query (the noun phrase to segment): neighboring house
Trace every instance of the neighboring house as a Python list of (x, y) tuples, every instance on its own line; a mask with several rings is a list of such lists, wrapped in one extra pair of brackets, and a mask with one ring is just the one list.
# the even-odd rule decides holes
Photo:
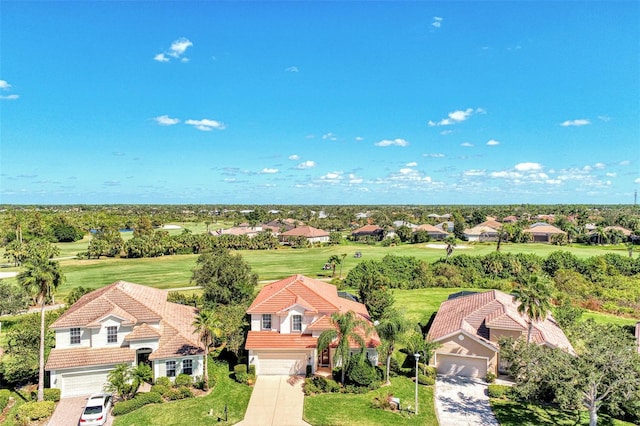
[(450, 221), (446, 221), (444, 222), (438, 223), (435, 227), (443, 230), (449, 232), (449, 233), (454, 231), (454, 226), (455, 226), (454, 222)]
[(307, 238), (308, 242), (312, 244), (315, 243), (328, 243), (330, 240), (330, 236), (329, 232), (306, 225), (293, 228), (287, 231), (280, 234), (279, 238), (281, 242), (286, 243), (292, 238), (303, 237)]
[(532, 242), (543, 242), (550, 243), (555, 235), (564, 234), (566, 235), (566, 232), (552, 225), (542, 222), (532, 224), (529, 228), (522, 231), (525, 233), (532, 234)]
[[(320, 367), (335, 367), (335, 344), (323, 351), (317, 350), (317, 340), (322, 332), (333, 327), (330, 320), (333, 313), (353, 311), (358, 317), (371, 322), (365, 305), (349, 299), (339, 297), (336, 286), (301, 275), (295, 275), (265, 286), (246, 312), (251, 316), (250, 325), (245, 347), (248, 351), (249, 364), (256, 366), (256, 373), (260, 375), (290, 375), (305, 374), (309, 364), (313, 373)], [(366, 354), (374, 366), (378, 361), (376, 347), (381, 343), (375, 331), (366, 340)], [(359, 352), (359, 347), (352, 341), (352, 352)]]
[(486, 221), (479, 224), (476, 226), (483, 227), (488, 227), (493, 229), (498, 230), (504, 225), (492, 218), (487, 218), (487, 220)]
[[(292, 219), (286, 219), (282, 220), (280, 219), (276, 219), (262, 224), (263, 229), (270, 229), (276, 236), (282, 232), (286, 232), (296, 227), (296, 221)], [(301, 222), (299, 225), (303, 225)]]
[(433, 240), (439, 240), (437, 241), (443, 240), (448, 237), (449, 233), (444, 230), (432, 225), (428, 224), (423, 224), (414, 228), (413, 231), (414, 233), (420, 231), (428, 233), (429, 237)]
[(472, 242), (492, 242), (498, 240), (498, 232), (496, 229), (486, 226), (475, 226), (475, 227), (463, 230), (463, 235), (466, 240)]
[(504, 223), (514, 223), (518, 222), (518, 218), (516, 216), (512, 215), (511, 215), (503, 218), (502, 221)]
[(197, 376), (202, 375), (204, 351), (192, 324), (197, 313), (193, 307), (167, 302), (167, 291), (122, 281), (117, 282), (84, 295), (56, 320), (49, 327), (55, 331), (56, 343), (47, 360), (45, 369), (50, 372), (51, 387), (61, 389), (61, 397), (67, 397), (101, 392), (107, 381), (108, 374), (118, 364), (125, 363), (133, 366), (142, 363), (148, 364), (152, 369), (154, 379), (161, 376), (174, 377), (182, 373)]
[[(441, 374), (475, 377), (485, 377), (488, 371), (496, 374), (503, 371), (506, 366), (501, 364), (498, 342), (499, 337), (527, 338), (529, 323), (528, 317), (517, 312), (518, 304), (511, 295), (495, 290), (461, 296), (442, 302), (426, 338), (443, 345), (435, 350), (430, 363)], [(553, 318), (549, 314), (544, 321), (533, 322), (532, 342), (554, 348), (560, 348), (570, 353), (574, 353), (572, 346)]]
[(360, 238), (370, 236), (381, 240), (385, 237), (385, 232), (383, 228), (379, 227), (380, 226), (369, 224), (371, 225), (366, 225), (353, 231), (351, 235), (356, 240)]

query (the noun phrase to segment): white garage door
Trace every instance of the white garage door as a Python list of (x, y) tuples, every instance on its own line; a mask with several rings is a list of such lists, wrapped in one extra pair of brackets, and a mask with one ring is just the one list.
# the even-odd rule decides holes
[(464, 356), (458, 356), (442, 354), (436, 354), (436, 360), (437, 364), (436, 366), (438, 374), (463, 376), (468, 377), (477, 377), (482, 378), (486, 376), (487, 370), (487, 358), (476, 358)]
[(69, 397), (102, 392), (104, 386), (108, 380), (108, 374), (110, 370), (102, 370), (100, 371), (90, 371), (78, 374), (78, 373), (70, 374), (72, 373), (62, 374), (61, 377), (62, 382), (61, 389), (61, 397)]
[(306, 366), (308, 362), (308, 354), (305, 352), (259, 352), (255, 354), (258, 356), (259, 364), (257, 374), (262, 375), (304, 375), (306, 372)]

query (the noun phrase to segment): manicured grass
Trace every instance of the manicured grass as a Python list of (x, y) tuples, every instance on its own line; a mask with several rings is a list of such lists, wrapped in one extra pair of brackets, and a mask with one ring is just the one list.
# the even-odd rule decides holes
[[(490, 401), (494, 412), (499, 422), (503, 426), (537, 426), (541, 425), (570, 426), (589, 425), (589, 414), (585, 411), (563, 411), (556, 408), (529, 404), (524, 404), (502, 399), (491, 399)], [(632, 423), (625, 422), (600, 414), (598, 421), (598, 425), (607, 426), (632, 426)]]
[(419, 415), (415, 415), (404, 412), (402, 414), (378, 409), (372, 407), (372, 401), (375, 396), (386, 398), (389, 393), (400, 399), (402, 408), (406, 408), (409, 404), (414, 408), (415, 394), (415, 383), (407, 377), (396, 377), (392, 379), (392, 385), (383, 387), (365, 394), (324, 394), (305, 397), (304, 408), (304, 420), (315, 426), (335, 426), (344, 425), (355, 426), (360, 425), (364, 426), (377, 425), (384, 426), (397, 424), (408, 425), (438, 425), (434, 406), (433, 387), (419, 386)]
[[(181, 425), (230, 425), (241, 421), (244, 417), (252, 391), (251, 387), (236, 382), (230, 376), (227, 364), (209, 362), (209, 372), (217, 377), (217, 384), (208, 396), (145, 406), (140, 409), (128, 414), (115, 417), (114, 426)], [(225, 404), (228, 410), (228, 419), (224, 422), (224, 414)], [(209, 416), (210, 410), (214, 415)]]

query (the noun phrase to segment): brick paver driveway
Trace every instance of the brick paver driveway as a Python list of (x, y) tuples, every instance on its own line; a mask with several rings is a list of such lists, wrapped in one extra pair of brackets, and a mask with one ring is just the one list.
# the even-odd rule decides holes
[[(54, 412), (46, 426), (75, 426), (77, 425), (89, 395), (88, 395), (78, 397), (64, 398), (59, 401)], [(105, 426), (112, 426), (113, 422), (113, 417), (109, 415)]]

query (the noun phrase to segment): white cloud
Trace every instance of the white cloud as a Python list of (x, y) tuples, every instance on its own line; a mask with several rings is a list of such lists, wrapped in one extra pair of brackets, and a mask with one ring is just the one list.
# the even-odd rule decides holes
[(410, 162), (406, 164), (406, 167), (415, 167), (419, 164), (416, 162)]
[(0, 95), (0, 99), (5, 100), (15, 100), (19, 98), (19, 95), (15, 94), (10, 94), (12, 95)]
[(500, 142), (496, 140), (493, 139), (489, 140), (486, 144), (486, 145), (491, 146), (495, 146), (500, 144)]
[(601, 170), (605, 168), (606, 167), (604, 163), (596, 163), (592, 166), (596, 169)]
[(153, 118), (157, 123), (158, 124), (162, 126), (169, 126), (177, 124), (181, 121), (177, 118), (171, 118), (167, 115), (164, 115)]
[(0, 80), (0, 89), (5, 90), (7, 90), (11, 88), (11, 84), (4, 80)]
[(338, 139), (337, 138), (336, 135), (331, 132), (322, 135), (322, 139), (325, 140), (330, 140), (334, 141)]
[(409, 142), (403, 139), (399, 138), (392, 140), (382, 140), (374, 144), (376, 146), (382, 147), (393, 146), (398, 146), (405, 147), (409, 145)]
[(608, 177), (616, 177), (617, 175), (617, 173), (613, 172), (608, 172), (604, 174)]
[[(446, 135), (450, 134), (454, 132), (453, 130), (444, 130), (440, 132), (440, 135)], [(430, 123), (432, 123), (431, 120)]]
[(349, 174), (349, 184), (360, 184), (364, 181), (363, 180), (362, 178), (358, 178), (355, 174)]
[(294, 66), (291, 66), (287, 68), (286, 67), (285, 71), (288, 72), (298, 73), (299, 71), (298, 67)]
[(630, 165), (630, 160), (624, 160), (620, 162), (619, 165), (624, 166)]
[(224, 123), (214, 120), (209, 119), (205, 119), (197, 120), (190, 119), (185, 121), (186, 124), (193, 126), (199, 130), (204, 131), (209, 131), (215, 129), (221, 130), (225, 129)]
[(299, 155), (295, 154), (293, 154), (288, 157), (289, 160), (293, 160), (296, 161), (300, 159)]
[(486, 172), (485, 170), (473, 169), (472, 170), (468, 170), (463, 172), (463, 175), (466, 176), (472, 177), (473, 176), (483, 176), (487, 173)]
[(634, 183), (640, 183), (640, 178), (638, 178), (634, 180)]
[(573, 120), (567, 120), (559, 124), (564, 127), (575, 126), (577, 127), (591, 124), (590, 120), (586, 119), (577, 119)]
[(431, 25), (436, 28), (440, 28), (442, 23), (443, 19), (444, 18), (436, 16), (435, 17), (434, 16)]
[(444, 154), (440, 153), (431, 153), (427, 154), (423, 154), (424, 157), (435, 158), (444, 158), (445, 156)]
[(311, 160), (308, 160), (301, 163), (296, 166), (297, 169), (307, 169), (316, 167), (316, 162)]
[(180, 61), (184, 63), (189, 61), (189, 59), (183, 56), (189, 47), (193, 46), (193, 43), (188, 39), (184, 37), (181, 37), (172, 42), (172, 43), (168, 50), (165, 51), (154, 56), (153, 60), (160, 62), (169, 62), (171, 58), (180, 59)]
[(515, 164), (514, 169), (521, 172), (526, 172), (533, 171), (542, 170), (542, 165), (538, 163), (528, 162), (523, 163)]
[(461, 144), (461, 146), (466, 147), (471, 147), (475, 146), (471, 143), (469, 142), (465, 142)]
[(364, 138), (359, 136), (356, 136), (355, 139), (356, 141), (360, 141), (364, 140)]
[(260, 172), (263, 174), (273, 174), (278, 173), (279, 170), (276, 168), (262, 168), (264, 169)]
[(437, 122), (432, 121), (434, 120), (429, 120), (427, 124), (431, 127), (438, 126), (444, 126), (456, 124), (464, 121), (468, 119), (471, 115), (476, 114), (483, 114), (487, 112), (482, 108), (478, 108), (474, 109), (472, 108), (468, 108), (465, 110), (458, 110), (448, 113), (447, 118), (442, 119)]
[(341, 171), (335, 171), (333, 172), (328, 173), (325, 175), (320, 177), (320, 178), (323, 182), (330, 183), (339, 183), (342, 179), (343, 172)]
[(607, 115), (599, 115), (597, 118), (602, 121), (607, 122), (608, 122), (612, 119)]

